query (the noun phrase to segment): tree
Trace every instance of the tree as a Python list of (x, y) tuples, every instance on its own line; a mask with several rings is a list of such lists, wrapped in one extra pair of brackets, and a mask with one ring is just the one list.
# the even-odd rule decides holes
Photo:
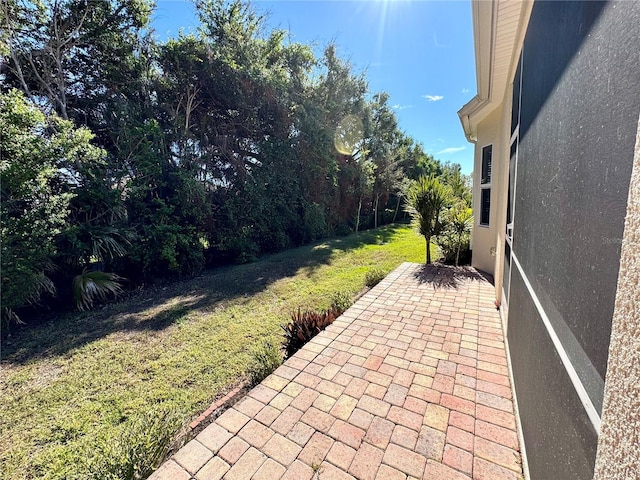
[(100, 104), (106, 92), (112, 93), (118, 86), (126, 83), (122, 76), (134, 45), (138, 42), (137, 34), (148, 22), (152, 5), (146, 0), (125, 0), (117, 2), (106, 0), (5, 0), (0, 8), (2, 28), (5, 32), (9, 49), (8, 61), (2, 64), (2, 69), (9, 84), (22, 90), (28, 99), (54, 110), (64, 119), (81, 118), (90, 115), (87, 109), (95, 110)]
[(47, 117), (16, 89), (0, 96), (0, 165), (1, 197), (0, 205), (2, 242), (0, 251), (3, 319), (5, 323), (10, 319), (17, 320), (16, 309), (39, 301), (43, 293), (55, 294), (56, 288), (50, 276), (51, 271), (82, 266), (83, 270), (74, 280), (77, 304), (80, 308), (90, 306), (94, 298), (119, 291), (116, 275), (88, 271), (89, 263), (122, 251), (112, 232), (102, 230), (102, 236), (94, 235), (85, 248), (77, 235), (70, 233), (82, 225), (74, 222), (71, 216), (80, 211), (75, 204), (84, 192), (82, 188), (88, 177), (86, 173), (101, 162), (105, 152), (91, 144), (92, 136), (88, 129), (74, 127), (72, 123), (53, 115)]
[(370, 157), (375, 166), (375, 176), (373, 188), (373, 200), (374, 228), (378, 227), (378, 210), (381, 202), (383, 209), (391, 194), (396, 193), (400, 201), (399, 193), (402, 185), (402, 180), (405, 176), (402, 166), (402, 159), (406, 149), (405, 136), (400, 132), (395, 115), (388, 105), (389, 96), (385, 91), (374, 95), (367, 109), (370, 113), (370, 131), (367, 143)]
[(446, 226), (446, 219), (443, 214), (452, 201), (453, 197), (451, 187), (442, 183), (439, 179), (434, 176), (426, 177), (423, 176), (409, 189), (407, 201), (407, 211), (411, 214), (415, 226), (419, 233), (425, 237), (426, 243), (426, 263), (430, 265), (431, 261), (430, 246), (432, 238), (440, 234)]
[(472, 195), (471, 180), (470, 176), (461, 173), (461, 166), (458, 164), (445, 163), (442, 167), (441, 179), (451, 187), (454, 196), (462, 202), (468, 207), (472, 207)]

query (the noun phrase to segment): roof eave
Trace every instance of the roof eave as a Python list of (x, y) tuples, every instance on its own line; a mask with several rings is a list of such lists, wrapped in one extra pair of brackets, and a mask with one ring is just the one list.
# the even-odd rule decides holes
[(472, 8), (477, 85), (478, 94), (460, 109), (458, 113), (467, 141), (474, 143), (477, 136), (477, 124), (496, 108), (504, 99), (506, 90), (514, 74), (533, 3), (533, 0), (472, 0)]
[(478, 95), (476, 95), (457, 112), (464, 132), (467, 139), (470, 143), (474, 143), (477, 139), (477, 133), (472, 122), (470, 117), (482, 109), (486, 102), (480, 99)]

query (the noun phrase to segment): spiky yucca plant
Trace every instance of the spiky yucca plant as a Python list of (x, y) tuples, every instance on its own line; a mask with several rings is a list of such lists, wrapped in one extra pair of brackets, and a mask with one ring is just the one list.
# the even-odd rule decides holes
[(431, 177), (421, 176), (410, 188), (407, 195), (407, 205), (406, 210), (412, 217), (414, 226), (419, 233), (425, 237), (426, 243), (426, 263), (430, 265), (431, 261), (430, 246), (432, 238), (440, 234), (444, 229), (447, 223), (444, 213), (446, 209), (453, 201), (453, 193), (451, 187), (443, 183), (437, 178), (432, 175)]

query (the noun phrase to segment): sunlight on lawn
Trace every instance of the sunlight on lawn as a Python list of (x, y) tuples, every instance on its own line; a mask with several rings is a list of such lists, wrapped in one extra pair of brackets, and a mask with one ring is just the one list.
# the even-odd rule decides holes
[(0, 415), (3, 419), (0, 440), (0, 473), (2, 478), (23, 479), (43, 476), (54, 479), (78, 475), (87, 477), (88, 458), (97, 461), (109, 452), (104, 447), (141, 419), (158, 409), (175, 412), (186, 423), (196, 416), (226, 387), (236, 382), (246, 373), (253, 351), (266, 339), (280, 340), (282, 323), (286, 322), (290, 312), (298, 308), (327, 308), (333, 293), (345, 291), (354, 294), (362, 289), (366, 272), (374, 267), (389, 271), (404, 261), (421, 262), (424, 257), (424, 241), (407, 226), (390, 226), (268, 256), (255, 263), (209, 271), (196, 278), (147, 292), (99, 311), (69, 315), (62, 319), (22, 332), (4, 352)]

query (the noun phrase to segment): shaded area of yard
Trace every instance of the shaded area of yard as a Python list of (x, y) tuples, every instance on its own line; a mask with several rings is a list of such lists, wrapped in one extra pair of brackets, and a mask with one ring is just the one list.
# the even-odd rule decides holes
[(362, 289), (366, 272), (374, 266), (389, 271), (404, 261), (421, 262), (424, 257), (424, 241), (406, 226), (388, 226), (380, 229), (283, 252), (263, 258), (256, 263), (214, 270), (192, 279), (140, 294), (98, 311), (71, 315), (21, 332), (3, 349), (0, 403), (0, 477), (16, 479), (31, 478), (78, 478), (92, 456), (107, 455), (109, 442), (131, 423), (159, 409), (174, 411), (186, 422), (199, 413), (216, 395), (245, 374), (253, 352), (267, 339), (280, 339), (280, 326), (297, 307), (326, 308), (334, 293), (341, 291), (357, 292)]

